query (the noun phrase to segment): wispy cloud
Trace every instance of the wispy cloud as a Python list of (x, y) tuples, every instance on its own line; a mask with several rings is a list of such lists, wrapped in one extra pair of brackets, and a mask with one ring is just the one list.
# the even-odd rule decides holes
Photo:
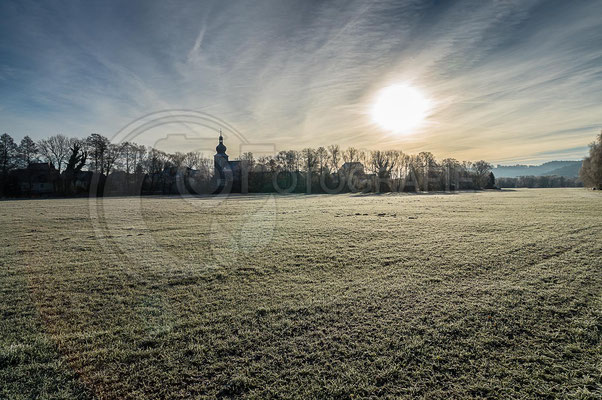
[[(281, 148), (299, 148), (337, 143), (367, 148), (388, 147), (413, 152), (428, 150), (442, 157), (451, 156), (464, 159), (484, 158), (494, 161), (541, 161), (552, 158), (577, 158), (602, 124), (602, 44), (602, 33), (599, 29), (602, 2), (480, 1), (442, 2), (381, 0), (309, 2), (279, 1), (197, 3), (193, 2), (61, 3), (3, 2), (0, 9), (6, 23), (0, 27), (0, 92), (3, 102), (0, 117), (4, 131), (40, 137), (58, 132), (82, 136), (94, 131), (110, 135), (135, 118), (152, 111), (175, 108), (202, 109), (230, 122), (254, 142), (273, 142)], [(378, 89), (395, 82), (413, 82), (438, 104), (425, 127), (411, 136), (393, 136), (373, 124), (368, 111)]]

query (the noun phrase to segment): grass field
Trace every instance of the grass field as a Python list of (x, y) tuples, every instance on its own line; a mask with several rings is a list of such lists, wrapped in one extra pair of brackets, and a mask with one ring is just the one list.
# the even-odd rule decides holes
[(534, 190), (426, 195), (355, 195), (241, 196), (228, 198), (125, 198), (0, 201), (0, 398), (243, 398), (601, 398), (602, 280), (602, 193), (578, 189), (538, 189)]

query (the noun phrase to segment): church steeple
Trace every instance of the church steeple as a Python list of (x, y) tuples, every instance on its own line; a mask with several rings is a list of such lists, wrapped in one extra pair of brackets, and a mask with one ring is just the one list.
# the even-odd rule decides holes
[(221, 129), (220, 127), (219, 134), (219, 143), (217, 147), (216, 148), (217, 153), (220, 154), (225, 154), (225, 153), (227, 149), (225, 145), (223, 143), (223, 138)]

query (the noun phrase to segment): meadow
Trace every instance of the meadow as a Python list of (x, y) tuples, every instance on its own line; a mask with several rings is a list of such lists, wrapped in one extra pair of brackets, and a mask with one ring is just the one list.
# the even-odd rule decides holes
[(407, 194), (269, 195), (188, 198), (166, 197), (0, 201), (0, 399), (59, 398), (101, 399), (218, 398), (340, 399), (363, 398), (601, 398), (602, 262), (602, 193), (580, 189), (526, 189), (471, 193), (411, 195)]

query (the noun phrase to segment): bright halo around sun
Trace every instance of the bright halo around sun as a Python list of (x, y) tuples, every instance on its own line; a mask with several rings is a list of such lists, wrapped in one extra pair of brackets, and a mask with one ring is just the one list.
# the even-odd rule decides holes
[(375, 122), (385, 129), (400, 134), (407, 134), (411, 133), (423, 123), (424, 123), (431, 109), (431, 102), (419, 90), (412, 86), (404, 84), (397, 84), (382, 89), (372, 109), (372, 116)]

